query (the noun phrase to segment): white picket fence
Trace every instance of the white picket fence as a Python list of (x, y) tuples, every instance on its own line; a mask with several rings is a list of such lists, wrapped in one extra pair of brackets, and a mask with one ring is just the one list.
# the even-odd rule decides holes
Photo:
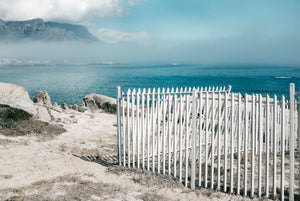
[(275, 95), (272, 99), (268, 96), (240, 94), (230, 92), (231, 87), (210, 88), (168, 89), (129, 90), (124, 94), (117, 86), (119, 158), (119, 164), (131, 168), (141, 168), (158, 173), (171, 175), (177, 178), (187, 186), (192, 188), (201, 187), (209, 188), (252, 197), (267, 197), (275, 199), (280, 196), (282, 201), (287, 194), (292, 201), (295, 196), (299, 196), (299, 174), (300, 170), (299, 161), (300, 130), (299, 105), (294, 99), (296, 94), (294, 84), (290, 84), (290, 102), (286, 101), (283, 95), (280, 102)]

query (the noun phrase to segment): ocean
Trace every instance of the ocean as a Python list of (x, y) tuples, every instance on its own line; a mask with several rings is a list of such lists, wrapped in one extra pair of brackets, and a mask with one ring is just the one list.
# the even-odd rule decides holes
[(14, 66), (0, 66), (0, 82), (12, 83), (26, 87), (31, 99), (38, 90), (46, 90), (49, 94), (53, 103), (64, 104), (79, 104), (87, 94), (96, 93), (116, 97), (116, 86), (121, 86), (122, 91), (126, 92), (128, 88), (179, 87), (216, 86), (226, 86), (231, 85), (233, 92), (247, 93), (250, 94), (255, 93), (268, 94), (272, 97), (275, 94), (280, 97), (283, 93), (288, 99), (289, 87), (289, 83), (296, 83), (296, 90), (300, 85), (300, 67), (278, 66), (274, 67), (270, 66), (233, 66), (227, 65), (221, 66), (183, 65), (170, 64), (166, 65), (131, 65), (127, 64), (93, 65), (72, 65), (56, 64), (58, 65)]

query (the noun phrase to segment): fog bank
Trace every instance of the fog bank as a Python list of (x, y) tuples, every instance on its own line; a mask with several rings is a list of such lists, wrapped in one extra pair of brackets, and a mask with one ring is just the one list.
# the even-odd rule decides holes
[(299, 38), (291, 38), (283, 40), (270, 39), (266, 38), (256, 38), (238, 37), (240, 38), (217, 40), (205, 40), (181, 42), (175, 41), (164, 41), (154, 40), (144, 44), (134, 43), (108, 43), (96, 42), (92, 43), (72, 42), (20, 42), (16, 43), (8, 42), (0, 42), (0, 58), (15, 59), (47, 60), (51, 63), (90, 63), (105, 62), (128, 63), (157, 63), (161, 62), (174, 63), (194, 63), (207, 65), (226, 64), (246, 64), (281, 65), (300, 65), (300, 58), (298, 54), (300, 51), (300, 42)]

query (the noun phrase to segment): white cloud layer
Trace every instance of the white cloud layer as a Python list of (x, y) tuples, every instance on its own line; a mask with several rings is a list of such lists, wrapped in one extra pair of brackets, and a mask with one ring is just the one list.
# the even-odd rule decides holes
[(106, 42), (114, 42), (112, 43), (119, 42), (129, 42), (129, 43), (133, 42), (138, 43), (142, 43), (147, 41), (150, 39), (150, 35), (146, 32), (142, 31), (138, 32), (122, 32), (120, 31), (103, 28), (102, 28), (98, 30), (97, 35), (100, 39)]
[(26, 20), (36, 18), (41, 18), (47, 20), (55, 20), (69, 22), (81, 22), (90, 19), (94, 17), (102, 18), (111, 17), (121, 17), (124, 13), (124, 6), (129, 2), (122, 0), (0, 0), (0, 18), (7, 20)]

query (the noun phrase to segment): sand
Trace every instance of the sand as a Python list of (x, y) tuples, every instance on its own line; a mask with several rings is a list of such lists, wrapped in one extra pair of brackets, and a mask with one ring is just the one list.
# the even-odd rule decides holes
[(192, 191), (171, 178), (137, 170), (130, 170), (118, 167), (111, 166), (107, 167), (98, 163), (85, 160), (83, 156), (90, 156), (99, 157), (117, 154), (117, 138), (116, 115), (108, 114), (97, 111), (93, 113), (89, 111), (82, 113), (71, 110), (65, 110), (62, 112), (51, 111), (52, 118), (51, 123), (60, 124), (68, 131), (60, 135), (50, 138), (42, 137), (38, 135), (34, 135), (18, 137), (6, 137), (0, 134), (0, 200), (249, 200), (251, 199), (203, 189)]

